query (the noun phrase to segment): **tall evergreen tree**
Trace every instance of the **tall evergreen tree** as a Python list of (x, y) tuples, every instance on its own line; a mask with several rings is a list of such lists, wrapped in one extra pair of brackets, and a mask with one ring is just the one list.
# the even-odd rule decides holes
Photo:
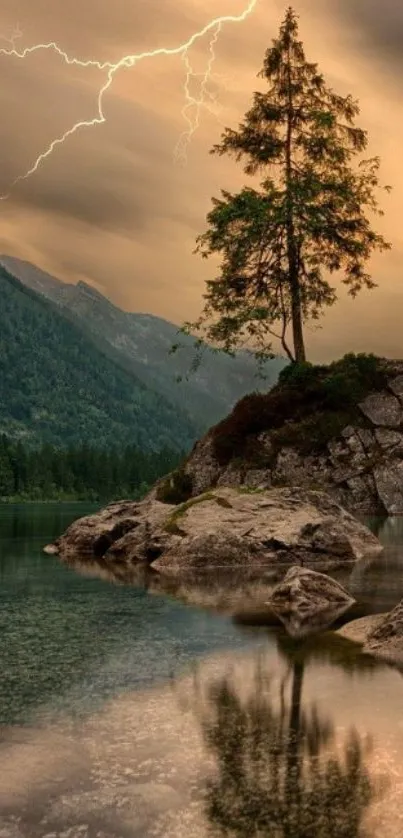
[[(186, 324), (184, 331), (198, 330), (228, 353), (246, 341), (254, 345), (257, 358), (271, 355), (271, 335), (277, 337), (290, 360), (303, 363), (306, 359), (303, 325), (308, 319), (318, 319), (324, 308), (337, 300), (336, 288), (329, 282), (331, 273), (342, 272), (342, 280), (353, 297), (363, 288), (372, 289), (376, 285), (366, 270), (366, 264), (373, 251), (389, 249), (390, 245), (372, 228), (369, 216), (382, 213), (377, 201), (379, 158), (374, 157), (353, 165), (355, 156), (365, 151), (368, 143), (367, 133), (354, 124), (360, 108), (351, 96), (340, 96), (327, 86), (316, 64), (307, 62), (303, 45), (298, 36), (298, 18), (289, 7), (278, 37), (267, 51), (260, 76), (268, 82), (268, 90), (254, 93), (253, 103), (238, 130), (227, 129), (211, 153), (234, 155), (237, 161), (244, 159), (244, 172), (252, 176), (263, 173), (260, 189), (245, 187), (237, 195), (223, 190), (220, 199), (214, 198), (206, 232), (198, 238), (197, 250), (205, 257), (219, 253), (222, 259), (219, 277), (207, 282), (204, 311), (197, 323)], [(287, 341), (287, 329), (291, 324), (292, 344)]]

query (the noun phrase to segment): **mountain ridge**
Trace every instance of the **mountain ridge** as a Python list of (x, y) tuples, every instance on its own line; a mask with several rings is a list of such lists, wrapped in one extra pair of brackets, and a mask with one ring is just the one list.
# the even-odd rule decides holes
[[(26, 261), (3, 255), (0, 261), (11, 274), (36, 293), (46, 297), (98, 344), (107, 342), (112, 347), (114, 360), (133, 373), (148, 386), (156, 390), (177, 407), (187, 412), (193, 419), (194, 424), (202, 431), (221, 419), (234, 405), (237, 401), (249, 392), (266, 390), (276, 382), (279, 373), (286, 363), (283, 359), (276, 359), (266, 365), (267, 378), (260, 380), (256, 377), (257, 365), (250, 353), (242, 352), (233, 359), (209, 348), (205, 351), (201, 366), (186, 380), (194, 354), (194, 338), (184, 335), (179, 339), (184, 348), (174, 355), (170, 354), (171, 345), (178, 342), (178, 327), (163, 318), (147, 313), (124, 312), (95, 288), (82, 280), (75, 285), (63, 282)], [(183, 378), (179, 385), (178, 378)]]
[(0, 309), (0, 431), (15, 439), (21, 438), (35, 446), (42, 443), (64, 446), (96, 442), (99, 447), (133, 444), (153, 451), (165, 446), (182, 451), (191, 445), (198, 433), (186, 412), (178, 410), (158, 392), (148, 387), (131, 372), (125, 370), (113, 357), (113, 349), (99, 338), (98, 345), (48, 299), (34, 291), (0, 266), (2, 305)]

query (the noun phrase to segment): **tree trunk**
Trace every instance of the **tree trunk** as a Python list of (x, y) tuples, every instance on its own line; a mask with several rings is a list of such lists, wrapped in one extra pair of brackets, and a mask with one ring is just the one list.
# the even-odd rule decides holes
[(291, 298), (291, 313), (295, 363), (302, 363), (306, 361), (306, 355), (303, 335), (301, 301), (301, 292), (299, 278), (299, 263), (294, 221), (292, 185), (292, 138), (293, 104), (291, 84), (291, 60), (290, 49), (288, 46), (287, 78), (288, 88), (288, 103), (286, 149), (286, 219), (287, 251), (289, 282)]
[(300, 293), (300, 291), (298, 272), (294, 281), (290, 270), (290, 279), (292, 303), (291, 305), (292, 311), (292, 325), (295, 359), (296, 363), (304, 363), (306, 360), (306, 354), (303, 335)]

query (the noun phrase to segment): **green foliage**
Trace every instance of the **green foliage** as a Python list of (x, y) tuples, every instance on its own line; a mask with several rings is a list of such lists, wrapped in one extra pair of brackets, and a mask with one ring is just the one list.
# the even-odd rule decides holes
[(133, 446), (127, 446), (123, 449), (101, 449), (85, 445), (76, 448), (58, 449), (47, 443), (35, 451), (1, 434), (0, 439), (0, 501), (11, 500), (76, 500), (107, 501), (119, 497), (141, 498), (156, 480), (174, 468), (183, 455), (171, 449), (162, 449), (156, 452), (146, 452)]
[[(6, 257), (6, 267), (14, 277), (48, 299), (64, 317), (80, 329), (103, 354), (178, 408), (180, 417), (187, 411), (195, 428), (195, 435), (199, 436), (224, 416), (243, 395), (259, 384), (254, 356), (245, 351), (236, 353), (236, 357), (228, 357), (208, 345), (200, 346), (200, 372), (193, 364), (195, 341), (194, 337), (184, 337), (172, 352), (167, 352), (167, 348), (177, 339), (178, 330), (176, 325), (154, 315), (124, 312), (100, 293), (81, 280), (75, 285), (63, 283), (27, 263)], [(277, 375), (284, 362), (278, 358), (262, 366), (266, 388), (277, 381)], [(189, 366), (195, 374), (188, 377)]]
[(280, 373), (279, 384), (290, 388), (290, 389), (303, 391), (305, 396), (320, 397), (323, 407), (339, 409), (341, 403), (345, 405), (355, 403), (370, 390), (382, 387), (385, 382), (385, 376), (375, 355), (362, 353), (358, 354), (348, 353), (340, 360), (328, 365), (314, 365), (306, 362), (301, 364), (291, 364)]
[[(221, 258), (220, 274), (208, 281), (203, 313), (195, 324), (186, 324), (184, 331), (196, 330), (228, 353), (244, 343), (254, 347), (259, 360), (272, 354), (272, 336), (279, 339), (289, 359), (305, 361), (303, 323), (309, 319), (319, 319), (325, 307), (333, 305), (337, 298), (336, 286), (329, 281), (332, 274), (339, 275), (353, 297), (363, 288), (372, 289), (375, 284), (365, 269), (372, 252), (388, 250), (390, 244), (371, 227), (370, 218), (381, 214), (376, 197), (380, 162), (377, 157), (355, 163), (355, 158), (366, 150), (368, 143), (367, 133), (354, 124), (360, 108), (351, 95), (341, 96), (328, 87), (316, 64), (307, 61), (302, 43), (298, 38), (298, 20), (292, 9), (288, 9), (278, 37), (266, 53), (261, 75), (267, 82), (268, 90), (254, 93), (252, 105), (237, 130), (227, 128), (212, 153), (227, 154), (244, 161), (245, 175), (263, 175), (259, 188), (245, 186), (238, 194), (223, 190), (220, 198), (213, 198), (213, 207), (207, 217), (208, 230), (197, 239), (197, 251), (205, 258), (218, 254)], [(288, 342), (287, 330), (292, 325), (293, 349)]]
[(279, 375), (279, 383), (297, 387), (302, 386), (304, 387), (317, 376), (317, 367), (307, 361), (302, 363), (293, 363), (284, 368)]
[(169, 475), (157, 486), (156, 499), (163, 503), (176, 505), (185, 502), (191, 497), (193, 485), (191, 476), (187, 474), (182, 466)]
[(148, 450), (157, 450), (167, 447), (179, 450), (187, 449), (197, 436), (189, 416), (156, 392), (150, 389), (131, 373), (124, 370), (107, 354), (50, 303), (25, 287), (0, 267), (1, 298), (0, 317), (0, 431), (34, 446), (45, 442), (57, 446), (78, 446), (84, 443), (104, 447), (133, 445)]
[[(281, 447), (292, 446), (305, 453), (323, 450), (330, 439), (338, 436), (345, 426), (351, 422), (365, 422), (356, 405), (370, 392), (380, 389), (386, 384), (386, 375), (375, 355), (347, 354), (344, 358), (329, 365), (294, 364), (288, 367), (281, 373), (278, 385), (266, 394), (252, 394), (239, 402), (229, 416), (215, 427), (213, 433), (214, 452), (219, 462), (224, 465), (234, 458), (241, 456), (248, 460), (255, 455), (262, 457), (262, 446), (257, 443), (258, 434), (269, 431), (271, 446), (271, 462)], [(261, 462), (261, 466), (269, 464)]]

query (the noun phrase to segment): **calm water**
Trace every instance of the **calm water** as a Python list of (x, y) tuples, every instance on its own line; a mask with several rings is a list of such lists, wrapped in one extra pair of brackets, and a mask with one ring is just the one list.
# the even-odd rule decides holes
[[(68, 568), (41, 550), (74, 519), (90, 510), (82, 505), (0, 506), (0, 749), (0, 838), (287, 838), (402, 838), (403, 829), (403, 678), (399, 671), (363, 657), (351, 643), (331, 633), (299, 645), (267, 627), (245, 627), (239, 618), (260, 609), (267, 590), (254, 580), (232, 579), (230, 584), (200, 582), (165, 591), (153, 580), (137, 580), (136, 584), (123, 585), (102, 567)], [(384, 611), (403, 597), (403, 523), (402, 519), (372, 523), (386, 547), (382, 557), (371, 563), (361, 563), (342, 576), (364, 612)]]

